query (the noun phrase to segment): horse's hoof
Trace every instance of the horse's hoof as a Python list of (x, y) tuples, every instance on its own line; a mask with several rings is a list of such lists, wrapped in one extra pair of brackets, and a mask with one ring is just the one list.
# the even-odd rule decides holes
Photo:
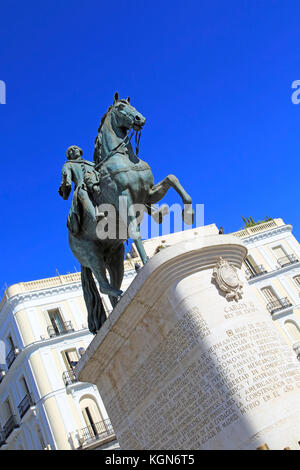
[(121, 292), (118, 296), (117, 298), (117, 302), (119, 302), (119, 301), (124, 294), (124, 293), (122, 290)]
[(159, 224), (161, 224), (165, 215), (166, 215), (169, 213), (169, 209), (167, 205), (165, 204), (161, 206), (157, 211), (153, 211), (152, 216), (153, 219)]
[(96, 212), (96, 220), (97, 222), (105, 218), (106, 217), (104, 212)]
[(189, 205), (186, 205), (188, 206), (184, 208), (182, 212), (182, 218), (185, 224), (190, 225), (192, 225), (194, 222), (194, 216), (195, 216), (193, 208)]

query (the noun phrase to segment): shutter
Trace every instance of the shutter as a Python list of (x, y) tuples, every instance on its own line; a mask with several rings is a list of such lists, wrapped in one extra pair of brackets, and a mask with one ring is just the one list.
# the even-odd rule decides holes
[(283, 246), (276, 246), (278, 247), (273, 247), (272, 249), (277, 259), (282, 258), (286, 256), (286, 254), (282, 247)]
[(248, 255), (245, 259), (245, 263), (248, 268), (251, 272), (253, 274), (260, 274), (261, 271), (260, 270), (254, 260), (252, 256), (250, 255)]
[(299, 286), (300, 288), (300, 275), (298, 275), (293, 278), (298, 288)]
[(261, 290), (267, 301), (268, 302), (274, 302), (278, 300), (278, 298), (273, 289), (271, 286), (269, 286), (261, 289)]

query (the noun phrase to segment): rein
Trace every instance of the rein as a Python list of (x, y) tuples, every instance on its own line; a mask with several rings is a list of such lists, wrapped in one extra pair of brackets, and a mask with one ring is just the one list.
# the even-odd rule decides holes
[(141, 130), (138, 131), (134, 131), (133, 126), (135, 124), (131, 124), (126, 135), (122, 140), (114, 149), (110, 151), (108, 155), (95, 166), (95, 170), (99, 170), (103, 163), (107, 161), (110, 158), (116, 153), (117, 153), (119, 149), (124, 147), (129, 144), (134, 133), (135, 132), (136, 132), (135, 137), (136, 152), (135, 156), (138, 157), (139, 149), (139, 144), (141, 136)]

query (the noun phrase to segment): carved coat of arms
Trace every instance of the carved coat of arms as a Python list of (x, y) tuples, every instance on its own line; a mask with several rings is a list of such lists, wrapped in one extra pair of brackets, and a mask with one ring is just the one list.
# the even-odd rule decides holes
[(216, 265), (213, 271), (213, 276), (219, 288), (226, 293), (226, 299), (229, 300), (235, 299), (237, 302), (242, 295), (242, 284), (238, 276), (236, 268), (221, 257), (218, 257)]

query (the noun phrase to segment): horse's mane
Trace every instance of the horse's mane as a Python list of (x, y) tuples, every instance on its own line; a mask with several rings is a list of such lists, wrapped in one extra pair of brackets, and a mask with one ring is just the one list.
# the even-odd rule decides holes
[(95, 140), (94, 148), (94, 152), (93, 159), (95, 164), (99, 163), (101, 159), (101, 146), (102, 144), (100, 138), (100, 133), (102, 129), (104, 122), (107, 116), (111, 109), (112, 109), (113, 105), (111, 105), (103, 116), (102, 116), (98, 130), (98, 134)]

